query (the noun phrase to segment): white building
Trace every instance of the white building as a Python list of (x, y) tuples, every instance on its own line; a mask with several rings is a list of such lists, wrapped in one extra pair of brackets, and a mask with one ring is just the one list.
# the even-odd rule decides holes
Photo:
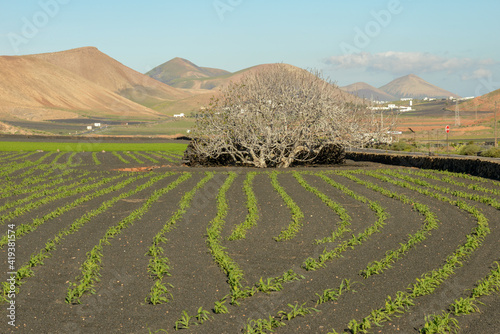
[(185, 117), (185, 114), (183, 113), (179, 113), (181, 114), (174, 114), (173, 117), (176, 118), (181, 118)]

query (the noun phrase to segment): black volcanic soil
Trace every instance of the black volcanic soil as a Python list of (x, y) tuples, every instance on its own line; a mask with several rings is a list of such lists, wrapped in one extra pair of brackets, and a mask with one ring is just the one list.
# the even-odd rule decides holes
[[(33, 269), (34, 276), (24, 279), (16, 298), (16, 327), (9, 326), (5, 314), (0, 322), (0, 333), (148, 333), (163, 329), (170, 333), (175, 332), (175, 323), (185, 311), (194, 316), (200, 306), (211, 312), (209, 321), (180, 331), (184, 333), (240, 333), (249, 319), (268, 318), (296, 303), (314, 307), (317, 295), (327, 288), (336, 289), (343, 278), (352, 279), (355, 291), (342, 295), (338, 301), (326, 303), (316, 307), (320, 312), (286, 321), (286, 326), (278, 329), (276, 333), (328, 333), (333, 328), (339, 333), (345, 330), (351, 319), (361, 320), (374, 309), (383, 307), (385, 298), (405, 289), (422, 274), (443, 265), (446, 258), (461, 244), (477, 223), (474, 217), (457, 208), (409, 190), (386, 184), (368, 176), (358, 176), (393, 191), (407, 195), (430, 208), (440, 221), (439, 228), (389, 269), (365, 280), (358, 274), (369, 262), (383, 258), (386, 251), (397, 247), (422, 226), (424, 219), (412, 206), (384, 196), (341, 176), (330, 174), (331, 178), (355, 192), (381, 204), (389, 215), (383, 228), (360, 245), (343, 253), (343, 257), (328, 262), (326, 267), (315, 271), (306, 271), (300, 267), (307, 257), (317, 257), (325, 248), (332, 249), (338, 244), (314, 245), (313, 240), (329, 235), (338, 225), (340, 218), (317, 197), (300, 186), (291, 173), (280, 174), (277, 179), (304, 214), (303, 227), (294, 239), (280, 243), (272, 239), (290, 222), (291, 213), (272, 186), (267, 173), (258, 174), (252, 182), (260, 213), (257, 226), (251, 229), (244, 240), (222, 242), (228, 254), (244, 272), (244, 285), (253, 285), (261, 278), (275, 277), (290, 269), (306, 278), (284, 285), (284, 290), (267, 295), (261, 292), (241, 302), (239, 307), (228, 305), (229, 313), (220, 315), (212, 313), (213, 304), (230, 292), (226, 276), (214, 262), (206, 244), (206, 229), (216, 214), (216, 194), (227, 176), (224, 172), (235, 171), (238, 176), (226, 195), (229, 209), (221, 235), (227, 237), (236, 225), (244, 221), (246, 214), (246, 197), (242, 189), (247, 171), (263, 171), (250, 168), (189, 168), (176, 164), (151, 170), (155, 176), (169, 171), (192, 172), (192, 177), (162, 197), (142, 216), (104, 247), (100, 280), (93, 295), (83, 295), (80, 306), (64, 303), (69, 282), (75, 282), (87, 252), (95, 246), (108, 228), (116, 224), (146, 202), (155, 190), (166, 186), (181, 174), (169, 176), (150, 188), (122, 200), (90, 221), (74, 234), (67, 236), (44, 262)], [(374, 329), (371, 333), (418, 333), (417, 329), (423, 326), (425, 316), (445, 309), (454, 300), (468, 295), (476, 282), (487, 275), (494, 261), (500, 261), (500, 221), (497, 209), (471, 201), (489, 220), (491, 231), (481, 247), (445, 282), (431, 295), (418, 298), (417, 304), (404, 314)], [(196, 194), (189, 209), (173, 230), (166, 234), (167, 242), (162, 246), (170, 262), (171, 276), (166, 278), (173, 300), (166, 304), (152, 305), (146, 303), (145, 298), (153, 283), (147, 272), (149, 258), (145, 255), (155, 235), (177, 210), (180, 199), (202, 179), (206, 171), (217, 171), (215, 177)], [(19, 268), (30, 256), (44, 247), (45, 241), (80, 217), (105, 201), (146, 182), (145, 178), (134, 182), (122, 190), (92, 200), (42, 225), (35, 231), (17, 240), (16, 264)], [(376, 221), (377, 217), (369, 207), (327, 184), (317, 176), (303, 173), (303, 177), (310, 184), (344, 207), (352, 218), (351, 231), (340, 240), (361, 232)], [(499, 294), (481, 298), (480, 313), (458, 318), (462, 333), (497, 333), (500, 326)], [(76, 174), (86, 170), (95, 176), (106, 170), (110, 175), (127, 174), (123, 179), (138, 174), (115, 170), (122, 168), (154, 166), (150, 163), (125, 165), (110, 153), (99, 154), (101, 165), (95, 167), (90, 153), (79, 153), (77, 157), (81, 164), (73, 167)], [(73, 197), (48, 204), (14, 219), (13, 224), (28, 223), (77, 198)], [(303, 172), (388, 168), (379, 164), (348, 161), (346, 165), (336, 167), (296, 168), (292, 170)], [(4, 247), (0, 251), (0, 264), (6, 280), (7, 252)], [(38, 153), (28, 158), (34, 161), (44, 153)], [(10, 201), (9, 197), (0, 199), (0, 206)], [(487, 195), (498, 200), (500, 196)], [(4, 224), (2, 234), (8, 229)]]

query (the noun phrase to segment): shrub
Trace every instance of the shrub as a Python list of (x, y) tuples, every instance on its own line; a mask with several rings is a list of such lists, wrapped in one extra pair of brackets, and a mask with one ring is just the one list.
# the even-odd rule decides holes
[(411, 151), (416, 147), (404, 141), (400, 141), (400, 142), (395, 143), (390, 146), (390, 149), (396, 151)]
[(481, 147), (475, 144), (473, 144), (469, 143), (469, 144), (460, 148), (458, 152), (461, 155), (476, 155), (481, 151)]
[(491, 148), (487, 150), (482, 152), (481, 155), (481, 156), (485, 157), (500, 158), (500, 147), (491, 147)]

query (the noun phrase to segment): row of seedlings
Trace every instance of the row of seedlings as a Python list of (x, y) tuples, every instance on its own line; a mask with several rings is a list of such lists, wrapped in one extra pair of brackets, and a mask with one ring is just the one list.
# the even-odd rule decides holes
[(229, 285), (231, 290), (231, 303), (234, 305), (238, 305), (238, 299), (245, 298), (255, 293), (254, 289), (247, 288), (243, 288), (241, 281), (243, 278), (243, 272), (239, 267), (234, 260), (230, 258), (221, 242), (222, 242), (221, 232), (228, 212), (228, 205), (226, 199), (226, 193), (234, 181), (238, 174), (229, 171), (228, 176), (223, 184), (220, 188), (216, 198), (217, 202), (217, 213), (215, 218), (211, 220), (207, 229), (207, 246), (214, 260), (227, 276)]
[[(313, 307), (304, 307), (305, 304), (300, 304), (296, 303), (293, 305), (289, 303), (290, 311), (280, 311), (277, 317), (269, 316), (269, 319), (250, 319), (243, 331), (249, 333), (265, 333), (268, 331), (272, 331), (276, 328), (284, 325), (283, 320), (290, 320), (297, 316), (305, 315), (317, 310)], [(255, 290), (267, 293), (281, 291), (283, 283), (299, 280), (305, 277), (294, 273), (293, 270), (289, 270), (280, 277), (272, 278), (268, 278), (267, 281), (262, 278), (255, 285)], [(298, 173), (294, 173), (294, 175), (301, 185), (308, 190), (314, 193), (319, 197), (333, 210), (342, 217), (342, 226), (347, 226), (350, 218), (340, 205), (332, 201), (327, 197), (315, 188), (306, 183)], [(344, 280), (339, 287), (340, 291), (332, 289), (324, 290), (322, 296), (318, 295), (318, 300), (317, 305), (324, 303), (331, 300), (337, 300), (342, 291), (351, 291), (350, 280)], [(215, 308), (216, 313), (227, 313), (227, 308), (223, 305), (224, 299), (216, 303)], [(348, 192), (352, 196), (359, 199), (356, 194), (339, 184), (335, 183), (330, 178), (329, 180), (343, 190)]]
[(357, 292), (352, 289), (353, 283), (348, 279), (343, 279), (337, 288), (324, 290), (321, 294), (315, 293), (318, 297), (315, 307), (305, 307), (306, 303), (300, 304), (296, 301), (295, 304), (287, 304), (290, 310), (288, 311), (280, 311), (274, 316), (269, 314), (268, 318), (252, 319), (248, 319), (246, 324), (242, 331), (247, 334), (261, 334), (273, 332), (280, 327), (286, 326), (286, 322), (300, 316), (305, 316), (314, 312), (321, 312), (316, 307), (325, 303), (338, 301), (341, 296), (347, 293), (352, 293)]
[[(45, 189), (50, 188), (59, 184), (70, 181), (74, 179), (84, 177), (90, 174), (89, 172), (85, 171), (77, 173), (72, 169), (67, 169), (54, 173), (60, 169), (54, 167), (37, 176), (30, 175), (37, 170), (33, 169), (23, 173), (28, 175), (22, 175), (17, 178), (23, 180), (20, 182), (10, 182), (2, 185), (0, 192), (0, 199), (41, 191)], [(70, 174), (78, 174), (74, 176), (70, 176)]]
[[(297, 302), (295, 305), (289, 304), (290, 312), (280, 311), (277, 316), (270, 316), (266, 319), (249, 320), (244, 330), (247, 333), (266, 333), (273, 330), (286, 324), (282, 320), (290, 320), (297, 316), (303, 316), (317, 310), (313, 307), (304, 307), (305, 303), (300, 305)], [(314, 174), (321, 177), (324, 181), (354, 198), (365, 203), (369, 203), (372, 210), (377, 213), (379, 223), (387, 218), (385, 211), (378, 203), (369, 201), (366, 198), (355, 193), (346, 187), (334, 181), (322, 173)], [(316, 294), (319, 298), (315, 305), (320, 305), (329, 301), (337, 301), (343, 291), (355, 292), (351, 287), (352, 285), (350, 280), (344, 279), (341, 283), (338, 289), (326, 289), (320, 294)], [(326, 203), (329, 203), (331, 208), (344, 218), (343, 221), (348, 220), (345, 211), (325, 195), (320, 192), (315, 188), (306, 183), (298, 173), (294, 173), (295, 177), (304, 188), (314, 193)], [(354, 237), (349, 241), (344, 242), (352, 247), (367, 238), (366, 235), (371, 235), (376, 230), (372, 226), (356, 237)], [(336, 250), (341, 252), (346, 249), (342, 244)], [(347, 226), (344, 222), (344, 227)], [(324, 262), (321, 264), (324, 266)]]
[(257, 225), (257, 223), (259, 216), (257, 204), (257, 200), (253, 191), (252, 186), (253, 180), (257, 174), (256, 172), (248, 172), (243, 185), (243, 188), (247, 198), (246, 204), (248, 213), (246, 217), (244, 222), (235, 227), (231, 234), (227, 239), (231, 241), (234, 240), (240, 240), (246, 238), (246, 234), (248, 230)]
[(430, 295), (446, 280), (455, 273), (455, 269), (463, 265), (463, 261), (470, 257), (471, 254), (481, 246), (485, 238), (490, 232), (487, 218), (475, 207), (468, 204), (462, 201), (455, 201), (445, 196), (439, 195), (403, 182), (394, 181), (388, 178), (380, 177), (377, 173), (366, 171), (358, 171), (360, 173), (376, 177), (380, 179), (418, 192), (425, 195), (434, 197), (439, 200), (457, 207), (462, 210), (467, 212), (477, 219), (477, 226), (472, 229), (471, 233), (466, 236), (467, 241), (456, 249), (454, 253), (448, 256), (444, 265), (439, 268), (425, 273), (412, 284), (408, 287), (407, 291), (400, 291), (396, 292), (395, 297), (387, 296), (384, 307), (372, 310), (370, 314), (361, 319), (359, 322), (355, 319), (351, 320), (348, 325), (349, 330), (354, 333), (367, 333), (375, 326), (379, 326), (386, 321), (390, 321), (393, 315), (406, 313), (415, 303), (417, 298), (423, 296)]
[[(102, 203), (97, 209), (93, 209), (74, 221), (72, 224), (62, 229), (52, 238), (48, 240), (43, 248), (38, 252), (31, 254), (30, 258), (25, 264), (20, 267), (16, 273), (15, 282), (15, 294), (19, 293), (19, 286), (23, 283), (25, 278), (35, 276), (32, 268), (44, 264), (44, 260), (50, 257), (52, 252), (56, 249), (56, 246), (62, 242), (66, 236), (76, 233), (82, 227), (98, 215), (109, 209), (119, 201), (139, 192), (154, 184), (154, 182), (146, 182), (127, 192), (123, 192), (109, 200)], [(151, 174), (138, 174), (132, 176), (108, 189), (108, 193), (119, 191), (133, 182), (141, 179), (151, 177)], [(3, 282), (2, 295), (0, 303), (8, 301), (7, 296), (11, 293), (10, 284)]]
[(353, 235), (350, 239), (342, 241), (338, 246), (331, 250), (325, 249), (321, 255), (316, 259), (310, 257), (304, 261), (302, 267), (307, 270), (316, 270), (325, 266), (327, 262), (339, 257), (347, 250), (361, 244), (370, 238), (375, 233), (379, 233), (385, 225), (385, 221), (388, 217), (388, 215), (384, 208), (378, 203), (349, 190), (335, 182), (331, 179), (322, 174), (317, 174), (324, 180), (331, 185), (345, 192), (346, 194), (363, 203), (368, 204), (370, 209), (376, 214), (377, 218), (376, 222), (368, 227), (362, 232), (358, 233), (358, 235)]
[(282, 198), (288, 208), (291, 212), (292, 216), (292, 220), (286, 229), (283, 229), (277, 237), (273, 238), (278, 241), (290, 240), (294, 238), (298, 232), (302, 229), (304, 216), (302, 211), (300, 208), (287, 193), (283, 187), (279, 184), (278, 177), (278, 172), (271, 172), (269, 175), (273, 187), (278, 193)]
[(438, 314), (429, 315), (425, 317), (426, 324), (418, 331), (422, 334), (436, 334), (457, 333), (460, 329), (457, 317), (480, 312), (480, 310), (476, 303), (482, 304), (479, 300), (481, 297), (490, 295), (496, 292), (500, 291), (500, 264), (495, 262), (491, 271), (487, 276), (477, 282), (475, 286), (467, 297), (455, 300), (448, 308), (448, 310)]
[[(76, 279), (79, 283), (71, 282), (67, 292), (66, 302), (79, 304), (82, 296), (88, 292), (95, 293), (94, 286), (99, 281), (104, 245), (110, 245), (110, 240), (115, 238), (119, 234), (143, 216), (159, 198), (173, 189), (191, 177), (192, 173), (184, 173), (166, 187), (156, 190), (140, 208), (133, 211), (132, 213), (115, 225), (110, 227), (99, 241), (99, 243), (88, 252), (86, 261), (81, 265), (81, 274)], [(148, 187), (174, 173), (166, 173), (152, 178), (146, 183)]]
[[(366, 320), (371, 316), (375, 324), (391, 319), (385, 311), (379, 310), (373, 310), (371, 314), (360, 323), (353, 319), (348, 325), (350, 329), (351, 333), (366, 333), (373, 325)], [(265, 319), (253, 320), (248, 324), (246, 329), (248, 333), (264, 333), (284, 324), (276, 320), (276, 317), (270, 317), (269, 320)], [(404, 312), (401, 310), (411, 306), (412, 302), (399, 291), (392, 302), (390, 295), (386, 301), (387, 311)], [(436, 227), (435, 215), (423, 206), (417, 204), (416, 209), (426, 216), (427, 220), (427, 225)], [(481, 233), (475, 241), (466, 243), (458, 254), (461, 255), (465, 248), (471, 247), (474, 243), (481, 239), (481, 235), (488, 233), (489, 229), (483, 225), (479, 225), (478, 229)], [(480, 221), (484, 221), (484, 215), (481, 219), (481, 214), (472, 207), (462, 206), (467, 209)], [(386, 191), (384, 188), (371, 184), (373, 189), (391, 196), (391, 192)], [(417, 286), (414, 290), (414, 294), (422, 293)], [(410, 238), (409, 244), (420, 238)], [(389, 256), (394, 260), (394, 250)], [(398, 253), (403, 254), (406, 250), (400, 249)], [(404, 201), (408, 197), (403, 196), (399, 199)], [(332, 180), (321, 174), (321, 176), (325, 179)], [(357, 179), (360, 183), (364, 181)], [(383, 263), (388, 261), (379, 261)], [(332, 333), (336, 333), (334, 329)], [(421, 233), (416, 233), (417, 236)], [(425, 283), (421, 285), (426, 286)], [(353, 179), (354, 177), (348, 177)], [(293, 308), (297, 308), (297, 305)], [(461, 207), (460, 203), (458, 206)]]
[[(3, 224), (8, 221), (32, 210), (42, 205), (58, 199), (71, 196), (86, 191), (90, 190), (96, 187), (88, 188), (81, 187), (76, 189), (76, 187), (84, 185), (91, 185), (100, 178), (96, 177), (91, 177), (78, 180), (70, 184), (48, 189), (46, 189), (52, 185), (57, 185), (63, 182), (73, 181), (72, 177), (64, 179), (57, 179), (52, 182), (36, 187), (32, 187), (33, 191), (29, 191), (29, 189), (21, 189), (16, 191), (12, 191), (10, 195), (23, 194), (27, 194), (28, 196), (15, 200), (5, 202), (0, 208), (0, 212), (2, 212), (14, 208), (16, 209), (6, 214), (0, 216), (0, 223)], [(39, 198), (43, 198), (35, 202), (32, 201)], [(20, 206), (26, 203), (29, 203), (24, 206)]]
[(429, 207), (423, 204), (418, 202), (407, 196), (393, 192), (371, 182), (362, 180), (350, 174), (354, 172), (345, 172), (342, 175), (359, 184), (363, 185), (369, 189), (376, 191), (387, 197), (396, 199), (407, 205), (411, 205), (414, 209), (425, 217), (424, 224), (416, 233), (408, 235), (406, 243), (400, 245), (398, 249), (392, 250), (388, 250), (385, 257), (378, 261), (374, 261), (368, 264), (366, 268), (360, 272), (360, 275), (364, 277), (365, 279), (373, 275), (382, 273), (386, 269), (391, 268), (391, 265), (400, 259), (417, 245), (425, 240), (432, 230), (439, 228), (439, 221), (435, 213), (431, 211)]
[[(97, 190), (91, 193), (82, 196), (72, 202), (57, 208), (49, 213), (40, 218), (34, 218), (32, 222), (28, 224), (22, 224), (17, 227), (15, 232), (17, 238), (34, 231), (40, 225), (51, 219), (53, 219), (78, 206), (93, 199), (107, 194), (114, 191), (115, 186), (110, 186), (110, 187)], [(47, 197), (35, 202), (30, 203), (23, 207), (19, 207), (7, 214), (0, 217), (1, 222), (4, 223), (39, 206), (65, 197), (87, 192), (114, 181), (124, 176), (122, 174), (117, 176), (103, 179), (99, 182), (82, 186), (76, 189), (68, 190), (59, 194)], [(6, 234), (0, 238), (0, 248), (4, 246), (8, 239)]]
[(308, 191), (314, 194), (319, 198), (333, 211), (338, 215), (341, 221), (337, 229), (333, 231), (330, 235), (321, 239), (314, 240), (316, 244), (332, 243), (343, 236), (346, 233), (351, 232), (350, 226), (352, 219), (343, 206), (338, 203), (331, 200), (328, 196), (321, 192), (316, 188), (307, 183), (301, 175), (297, 172), (293, 172), (293, 175), (302, 187)]
[(490, 185), (494, 186), (493, 188), (489, 187), (485, 187), (475, 182), (468, 184), (464, 182), (460, 182), (451, 176), (439, 177), (437, 173), (428, 171), (421, 171), (403, 170), (404, 173), (411, 175), (420, 176), (428, 179), (435, 180), (461, 187), (480, 192), (487, 193), (495, 195), (500, 196), (500, 182), (495, 181), (491, 180)]
[(146, 302), (154, 305), (169, 302), (169, 297), (173, 298), (169, 292), (167, 286), (174, 287), (170, 284), (165, 285), (163, 278), (171, 276), (169, 272), (170, 268), (169, 264), (169, 260), (164, 254), (164, 249), (159, 245), (167, 243), (167, 240), (164, 235), (175, 228), (177, 223), (184, 215), (190, 207), (193, 198), (198, 190), (202, 188), (205, 184), (213, 178), (214, 174), (213, 172), (207, 172), (202, 180), (198, 182), (196, 186), (185, 194), (179, 202), (179, 208), (163, 227), (155, 236), (151, 245), (146, 255), (151, 257), (149, 261), (148, 270), (151, 277), (155, 282), (145, 300)]

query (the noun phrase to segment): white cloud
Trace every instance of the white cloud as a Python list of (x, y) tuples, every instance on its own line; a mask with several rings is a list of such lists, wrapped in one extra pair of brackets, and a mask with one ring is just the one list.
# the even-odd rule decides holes
[(445, 71), (449, 73), (461, 73), (465, 72), (474, 73), (468, 76), (484, 77), (487, 76), (487, 71), (484, 67), (498, 64), (499, 62), (492, 59), (454, 58), (448, 58), (429, 53), (417, 52), (401, 52), (390, 51), (374, 54), (365, 52), (329, 57), (324, 62), (337, 68), (344, 69), (363, 68), (370, 71), (382, 72), (386, 72), (398, 75), (437, 72)]
[(480, 68), (470, 73), (472, 74), (463, 74), (461, 77), (462, 80), (472, 80), (484, 78), (488, 78), (493, 76), (493, 72), (491, 70), (483, 69), (485, 68)]

